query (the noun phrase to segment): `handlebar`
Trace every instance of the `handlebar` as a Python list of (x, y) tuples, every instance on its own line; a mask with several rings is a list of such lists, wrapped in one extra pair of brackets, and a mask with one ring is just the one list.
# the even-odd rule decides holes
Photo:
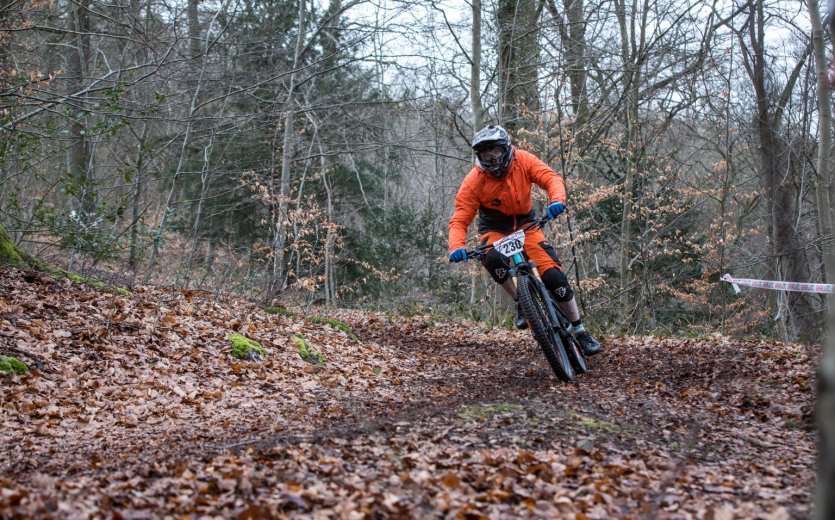
[[(474, 249), (466, 251), (467, 258), (479, 259), (485, 256), (493, 246), (492, 244), (486, 244), (479, 246)], [(529, 223), (522, 228), (522, 231), (526, 232), (532, 229), (542, 226), (551, 219), (546, 214), (539, 218)]]

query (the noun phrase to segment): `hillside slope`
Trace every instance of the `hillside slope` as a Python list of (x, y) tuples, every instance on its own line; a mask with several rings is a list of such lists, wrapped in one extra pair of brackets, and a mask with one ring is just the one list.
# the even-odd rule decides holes
[[(407, 318), (355, 311), (315, 309), (306, 315), (270, 315), (244, 299), (216, 299), (207, 294), (143, 288), (128, 296), (96, 291), (74, 282), (8, 268), (0, 271), (0, 355), (12, 355), (39, 369), (22, 377), (2, 378), (2, 427), (0, 431), (0, 517), (73, 517), (156, 518), (165, 515), (218, 515), (229, 518), (312, 517), (499, 517), (636, 518), (650, 512), (657, 518), (807, 518), (814, 478), (814, 369), (819, 351), (796, 345), (726, 339), (605, 338), (606, 351), (591, 360), (591, 372), (570, 386), (558, 383), (526, 331), (486, 330), (475, 324), (440, 322), (427, 315)], [(269, 354), (263, 362), (233, 359), (227, 336), (234, 331), (261, 342)], [(326, 356), (323, 365), (311, 365), (299, 356), (295, 335)], [(348, 324), (357, 337), (312, 317), (327, 314)]]

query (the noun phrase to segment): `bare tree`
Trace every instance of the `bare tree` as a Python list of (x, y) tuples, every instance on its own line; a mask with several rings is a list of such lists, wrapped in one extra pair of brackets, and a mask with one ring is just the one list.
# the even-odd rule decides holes
[[(820, 20), (820, 12), (817, 0), (807, 0), (812, 29), (812, 41), (816, 75), (817, 79), (816, 84), (819, 123), (818, 128), (818, 157), (815, 184), (819, 232), (821, 237), (830, 237), (832, 233), (832, 208), (830, 199), (832, 182), (832, 108), (827, 81), (827, 70), (825, 56), (826, 51), (823, 27)], [(827, 272), (828, 279), (832, 276), (832, 272)]]
[[(829, 296), (828, 303), (827, 333), (824, 340), (824, 349), (818, 373), (818, 399), (816, 416), (819, 428), (818, 473), (815, 506), (815, 518), (822, 520), (835, 517), (835, 297)], [(815, 63), (818, 104), (818, 153), (816, 187), (819, 228), (821, 236), (830, 237), (832, 232), (830, 194), (829, 188), (832, 182), (832, 120), (830, 95), (827, 83), (827, 68), (825, 58), (824, 32), (817, 0), (807, 0), (812, 30), (812, 40)], [(835, 242), (830, 238), (824, 248), (827, 279), (831, 281), (835, 268)], [(834, 2), (830, 1), (828, 17), (833, 17)]]
[(512, 135), (518, 134), (517, 130), (531, 126), (531, 119), (528, 113), (538, 113), (540, 107), (538, 83), (539, 63), (539, 18), (541, 7), (533, 0), (499, 0), (497, 15), (498, 19), (499, 40), (498, 44), (499, 72), (498, 90), (499, 94), (499, 121), (505, 125)]
[[(742, 58), (755, 94), (756, 114), (754, 124), (759, 142), (760, 173), (765, 194), (769, 241), (774, 262), (769, 269), (768, 276), (791, 281), (810, 281), (809, 264), (803, 256), (803, 239), (794, 218), (797, 212), (795, 184), (796, 180), (795, 163), (790, 158), (792, 151), (783, 134), (783, 116), (811, 47), (811, 42), (789, 75), (785, 84), (778, 92), (770, 78), (769, 61), (765, 47), (766, 15), (763, 2), (751, 2), (745, 7), (746, 19), (736, 34), (743, 49)], [(782, 293), (778, 293), (781, 336), (786, 339), (793, 339), (801, 336), (814, 338), (815, 325), (811, 297), (804, 293), (791, 292), (784, 297)]]
[(472, 4), (472, 48), (470, 69), (471, 73), (470, 92), (473, 130), (477, 131), (484, 126), (484, 111), (481, 96), (481, 61), (482, 51), (481, 47), (482, 43), (481, 38), (481, 13), (482, 7), (481, 0), (474, 0)]

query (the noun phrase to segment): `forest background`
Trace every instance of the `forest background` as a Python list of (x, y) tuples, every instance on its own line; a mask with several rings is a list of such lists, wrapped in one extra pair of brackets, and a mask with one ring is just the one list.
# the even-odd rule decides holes
[(124, 285), (145, 284), (248, 294), (267, 302), (429, 310), (501, 323), (509, 310), (479, 266), (451, 267), (446, 258), (447, 223), (458, 186), (473, 163), (469, 143), (474, 130), (495, 121), (508, 127), (517, 145), (537, 154), (567, 178), (569, 215), (550, 231), (572, 279), (577, 280), (585, 313), (600, 332), (699, 334), (711, 331), (815, 342), (824, 334), (826, 301), (820, 294), (752, 291), (736, 294), (720, 276), (804, 282), (825, 282), (826, 248), (832, 248), (829, 99), (818, 91), (828, 37), (821, 29), (817, 2), (514, 0), (459, 2), (256, 0), (187, 1), (1, 0), (0, 9), (0, 227), (18, 248), (78, 273)]
[[(507, 126), (518, 146), (536, 153), (567, 178), (569, 214), (549, 231), (576, 286), (589, 324), (607, 338), (611, 365), (594, 369), (603, 378), (630, 374), (623, 359), (640, 359), (634, 383), (610, 378), (610, 388), (649, 395), (665, 387), (645, 375), (643, 341), (613, 335), (721, 334), (826, 344), (818, 369), (818, 518), (832, 518), (835, 483), (835, 306), (829, 304), (829, 335), (824, 335), (828, 302), (822, 294), (749, 290), (737, 295), (720, 277), (830, 283), (835, 261), (832, 227), (832, 111), (826, 64), (835, 49), (817, 1), (555, 0), (421, 1), (309, 0), (0, 0), (0, 265), (44, 267), (40, 259), (83, 276), (138, 290), (146, 285), (239, 296), (265, 304), (372, 308), (505, 323), (511, 310), (478, 265), (450, 266), (446, 256), (447, 223), (459, 184), (473, 163), (469, 142), (475, 130), (491, 122)], [(760, 353), (774, 365), (750, 363), (749, 351), (706, 340), (672, 349), (664, 359), (682, 370), (653, 373), (658, 380), (697, 373), (713, 394), (714, 363), (750, 382), (780, 374), (797, 345), (776, 344)], [(3, 337), (41, 337), (41, 331), (16, 331), (18, 294), (25, 300), (89, 298), (68, 287), (42, 297), (49, 278), (10, 271), (4, 287), (12, 299)], [(460, 345), (461, 363), (477, 364), (496, 344), (486, 341)], [(5, 401), (19, 412), (20, 431), (30, 438), (28, 417), (42, 407), (19, 398)], [(446, 345), (438, 336), (402, 358), (411, 361)], [(413, 373), (431, 378), (420, 389), (436, 389), (438, 378), (422, 361)], [(378, 335), (398, 344), (413, 337), (384, 327)], [(53, 457), (52, 440), (44, 436), (44, 454), (64, 471), (64, 459)], [(205, 317), (226, 326), (225, 315), (214, 305)], [(390, 402), (365, 393), (370, 406), (391, 410)], [(784, 381), (808, 391), (809, 376)], [(716, 400), (693, 393), (694, 409)], [(690, 418), (692, 409), (679, 403), (668, 408)], [(75, 363), (76, 350), (80, 343), (59, 353)], [(34, 461), (16, 466), (25, 481)], [(74, 408), (80, 406), (75, 387), (68, 386)], [(455, 364), (445, 351), (442, 373)], [(298, 428), (317, 427), (304, 415)], [(38, 420), (53, 421), (51, 405)], [(784, 400), (799, 410), (797, 393)], [(49, 334), (72, 335), (60, 325)], [(119, 346), (118, 355), (141, 355)], [(548, 202), (537, 193), (538, 210)], [(186, 374), (190, 363), (174, 363)]]

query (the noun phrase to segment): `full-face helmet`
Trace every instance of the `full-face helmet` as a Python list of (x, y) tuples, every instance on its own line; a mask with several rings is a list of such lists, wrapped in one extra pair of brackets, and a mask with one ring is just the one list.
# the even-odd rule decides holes
[(505, 129), (498, 125), (491, 125), (476, 133), (474, 137), (472, 147), (475, 152), (477, 166), (490, 173), (497, 178), (501, 178), (507, 173), (513, 160), (514, 152), (509, 135)]

